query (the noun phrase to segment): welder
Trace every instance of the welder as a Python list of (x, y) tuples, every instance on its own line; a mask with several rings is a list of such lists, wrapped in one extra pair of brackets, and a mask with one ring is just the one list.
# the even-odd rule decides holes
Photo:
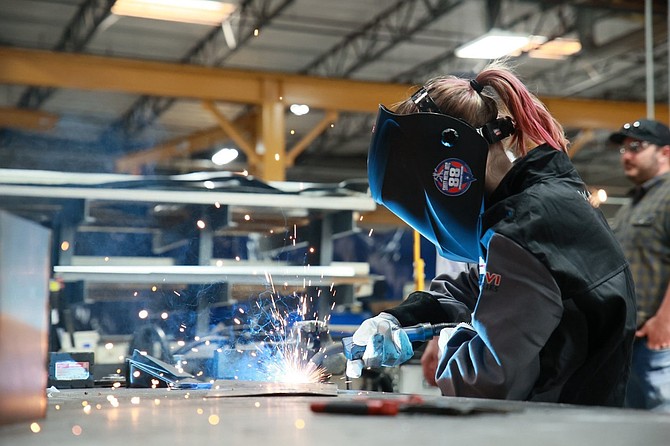
[[(353, 343), (365, 350), (361, 358), (347, 361), (347, 376), (358, 377), (364, 367), (397, 366), (413, 357), (415, 347), (402, 327), (424, 323), (457, 325), (440, 331), (439, 342), (431, 341), (422, 362), (437, 364), (431, 372), (443, 395), (613, 406), (622, 406), (635, 328), (635, 300), (630, 272), (621, 250), (600, 211), (589, 204), (589, 192), (567, 156), (567, 140), (561, 126), (510, 69), (500, 63), (492, 63), (471, 80), (448, 75), (430, 80), (408, 99), (388, 109), (380, 105), (368, 157), (368, 172), (371, 196), (385, 206), (435, 245), (440, 255), (450, 260), (467, 263), (471, 267), (460, 275), (435, 277), (427, 291), (415, 291), (397, 306), (363, 322), (353, 335)], [(437, 354), (433, 362), (425, 358)]]

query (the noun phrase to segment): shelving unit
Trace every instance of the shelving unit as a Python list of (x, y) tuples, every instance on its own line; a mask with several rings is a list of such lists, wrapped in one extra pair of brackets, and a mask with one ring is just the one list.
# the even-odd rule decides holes
[[(125, 296), (119, 302), (131, 295), (129, 287), (146, 288), (151, 285), (192, 287), (222, 283), (228, 286), (237, 284), (269, 288), (273, 285), (298, 288), (341, 287), (339, 297), (347, 303), (353, 300), (352, 287), (379, 279), (371, 275), (366, 264), (333, 264), (333, 240), (357, 230), (356, 224), (359, 213), (375, 210), (375, 203), (367, 194), (341, 185), (321, 185), (288, 183), (264, 184), (247, 177), (216, 173), (193, 174), (170, 177), (149, 177), (126, 175), (90, 174), (0, 169), (0, 208), (51, 228), (53, 232), (52, 264), (54, 278), (70, 286), (65, 302), (82, 302), (103, 294)], [(128, 263), (110, 262), (103, 248), (95, 254), (86, 253), (89, 262), (82, 264), (76, 247), (84, 233), (97, 233), (118, 241), (122, 234), (140, 234), (151, 239), (151, 253), (122, 253), (130, 257)], [(214, 246), (217, 238), (249, 236), (264, 259), (226, 259), (222, 262), (215, 259)], [(287, 250), (304, 250), (303, 264), (268, 260)], [(186, 253), (187, 262), (171, 257), (174, 250)], [(207, 329), (206, 321), (198, 321), (198, 330)], [(207, 313), (200, 304), (196, 310), (200, 316)], [(228, 294), (221, 302), (231, 299)]]

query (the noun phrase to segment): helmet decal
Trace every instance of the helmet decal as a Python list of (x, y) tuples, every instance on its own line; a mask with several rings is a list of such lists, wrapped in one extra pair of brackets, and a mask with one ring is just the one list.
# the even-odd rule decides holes
[(438, 190), (445, 195), (450, 196), (457, 196), (466, 192), (469, 188), (472, 182), (476, 181), (469, 166), (462, 160), (455, 158), (449, 158), (439, 163), (435, 168), (433, 172), (433, 179)]

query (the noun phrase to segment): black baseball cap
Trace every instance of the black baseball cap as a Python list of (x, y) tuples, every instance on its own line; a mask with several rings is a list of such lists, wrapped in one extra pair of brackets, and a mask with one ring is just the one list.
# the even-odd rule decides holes
[(609, 139), (611, 142), (619, 144), (627, 137), (633, 138), (641, 141), (645, 141), (660, 146), (670, 145), (670, 129), (665, 125), (659, 121), (644, 119), (640, 119), (630, 123), (624, 124), (620, 130), (610, 135)]

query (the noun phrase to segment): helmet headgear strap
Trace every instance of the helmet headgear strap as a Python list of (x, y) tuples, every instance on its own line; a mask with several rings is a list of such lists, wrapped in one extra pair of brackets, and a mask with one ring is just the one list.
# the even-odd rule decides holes
[[(476, 129), (479, 134), (491, 145), (515, 133), (515, 126), (513, 120), (509, 117), (502, 117), (486, 123), (483, 127)], [(428, 93), (426, 87), (421, 87), (418, 91), (411, 96), (411, 100), (420, 112), (425, 113), (434, 113), (443, 114)], [(477, 93), (481, 93), (481, 85), (475, 81), (471, 79), (470, 84)]]

